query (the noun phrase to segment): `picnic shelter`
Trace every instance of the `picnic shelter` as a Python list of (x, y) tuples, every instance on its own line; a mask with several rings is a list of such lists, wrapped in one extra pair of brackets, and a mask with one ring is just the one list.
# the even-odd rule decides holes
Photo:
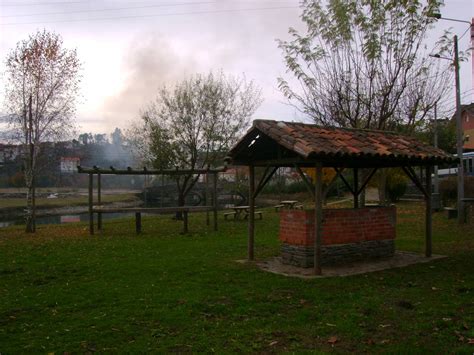
[[(455, 159), (446, 152), (423, 143), (416, 139), (393, 132), (335, 127), (323, 127), (312, 124), (265, 120), (254, 120), (252, 128), (230, 149), (228, 160), (231, 165), (248, 166), (249, 172), (248, 260), (254, 260), (255, 210), (255, 199), (279, 167), (295, 168), (313, 195), (315, 203), (313, 211), (280, 211), (280, 238), (283, 242), (282, 255), (291, 261), (303, 262), (307, 268), (309, 259), (316, 275), (321, 275), (321, 266), (328, 260), (339, 260), (343, 255), (387, 256), (394, 252), (395, 224), (395, 206), (367, 207), (361, 208), (359, 204), (359, 196), (379, 168), (401, 168), (423, 194), (425, 202), (425, 257), (432, 257), (432, 172), (434, 166), (451, 162)], [(325, 193), (322, 181), (322, 168), (334, 168), (336, 172), (335, 179), (340, 178), (352, 194), (354, 202), (353, 209), (323, 210), (323, 197)], [(315, 183), (311, 182), (303, 173), (302, 168), (316, 168)], [(350, 184), (341, 172), (348, 169), (352, 170), (354, 181)], [(255, 168), (263, 168), (263, 174), (257, 183)], [(423, 171), (424, 179), (420, 179), (416, 172), (418, 168)], [(367, 173), (362, 178), (361, 169)]]

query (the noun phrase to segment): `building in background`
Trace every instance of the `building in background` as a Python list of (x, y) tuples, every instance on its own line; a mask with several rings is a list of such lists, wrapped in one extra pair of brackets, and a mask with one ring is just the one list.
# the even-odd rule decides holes
[(467, 105), (462, 105), (461, 107), (462, 127), (464, 140), (463, 149), (466, 152), (474, 151), (474, 103)]
[(60, 160), (60, 170), (61, 174), (71, 174), (77, 172), (77, 166), (80, 165), (80, 158), (78, 157), (61, 157)]

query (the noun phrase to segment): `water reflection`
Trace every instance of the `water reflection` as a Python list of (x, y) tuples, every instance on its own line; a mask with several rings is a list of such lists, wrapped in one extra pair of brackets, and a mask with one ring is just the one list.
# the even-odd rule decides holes
[[(82, 222), (88, 222), (89, 220), (88, 213), (83, 213), (79, 214), (74, 214), (51, 216), (36, 217), (36, 225), (47, 224), (62, 224)], [(4, 228), (13, 225), (24, 225), (25, 223), (23, 218), (12, 220), (0, 221), (0, 228)], [(133, 216), (133, 213), (109, 213), (101, 215), (103, 220), (125, 217), (129, 216)], [(93, 217), (97, 218), (96, 215)]]

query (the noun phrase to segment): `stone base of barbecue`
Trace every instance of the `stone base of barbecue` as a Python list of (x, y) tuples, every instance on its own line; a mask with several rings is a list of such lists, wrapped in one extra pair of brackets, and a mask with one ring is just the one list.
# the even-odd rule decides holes
[[(365, 241), (356, 243), (322, 246), (322, 256), (321, 261), (322, 265), (327, 265), (344, 264), (369, 259), (384, 258), (393, 256), (395, 252), (395, 243), (393, 239), (383, 240)], [(314, 250), (313, 246), (294, 245), (283, 243), (281, 247), (281, 253), (282, 263), (307, 268), (314, 266)]]

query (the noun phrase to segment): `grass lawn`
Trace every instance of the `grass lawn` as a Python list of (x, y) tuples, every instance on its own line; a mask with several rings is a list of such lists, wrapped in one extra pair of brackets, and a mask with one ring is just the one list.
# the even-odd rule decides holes
[[(434, 253), (450, 255), (445, 260), (351, 277), (305, 280), (275, 275), (261, 271), (251, 264), (241, 264), (234, 261), (246, 257), (246, 222), (220, 220), (220, 231), (215, 233), (203, 223), (205, 216), (193, 214), (190, 220), (190, 235), (180, 235), (181, 223), (172, 221), (169, 216), (143, 218), (143, 236), (135, 237), (133, 220), (106, 221), (104, 235), (89, 237), (86, 224), (59, 226), (40, 226), (36, 236), (26, 236), (20, 226), (0, 230), (0, 353), (51, 352), (147, 352), (151, 351), (236, 352), (326, 351), (351, 352), (458, 352), (473, 353), (474, 347), (474, 308), (474, 234), (472, 226), (457, 227), (456, 222), (436, 213), (434, 220)], [(423, 206), (413, 203), (399, 205), (397, 249), (423, 251)], [(278, 254), (278, 217), (269, 209), (256, 228), (256, 256), (261, 259)]]

